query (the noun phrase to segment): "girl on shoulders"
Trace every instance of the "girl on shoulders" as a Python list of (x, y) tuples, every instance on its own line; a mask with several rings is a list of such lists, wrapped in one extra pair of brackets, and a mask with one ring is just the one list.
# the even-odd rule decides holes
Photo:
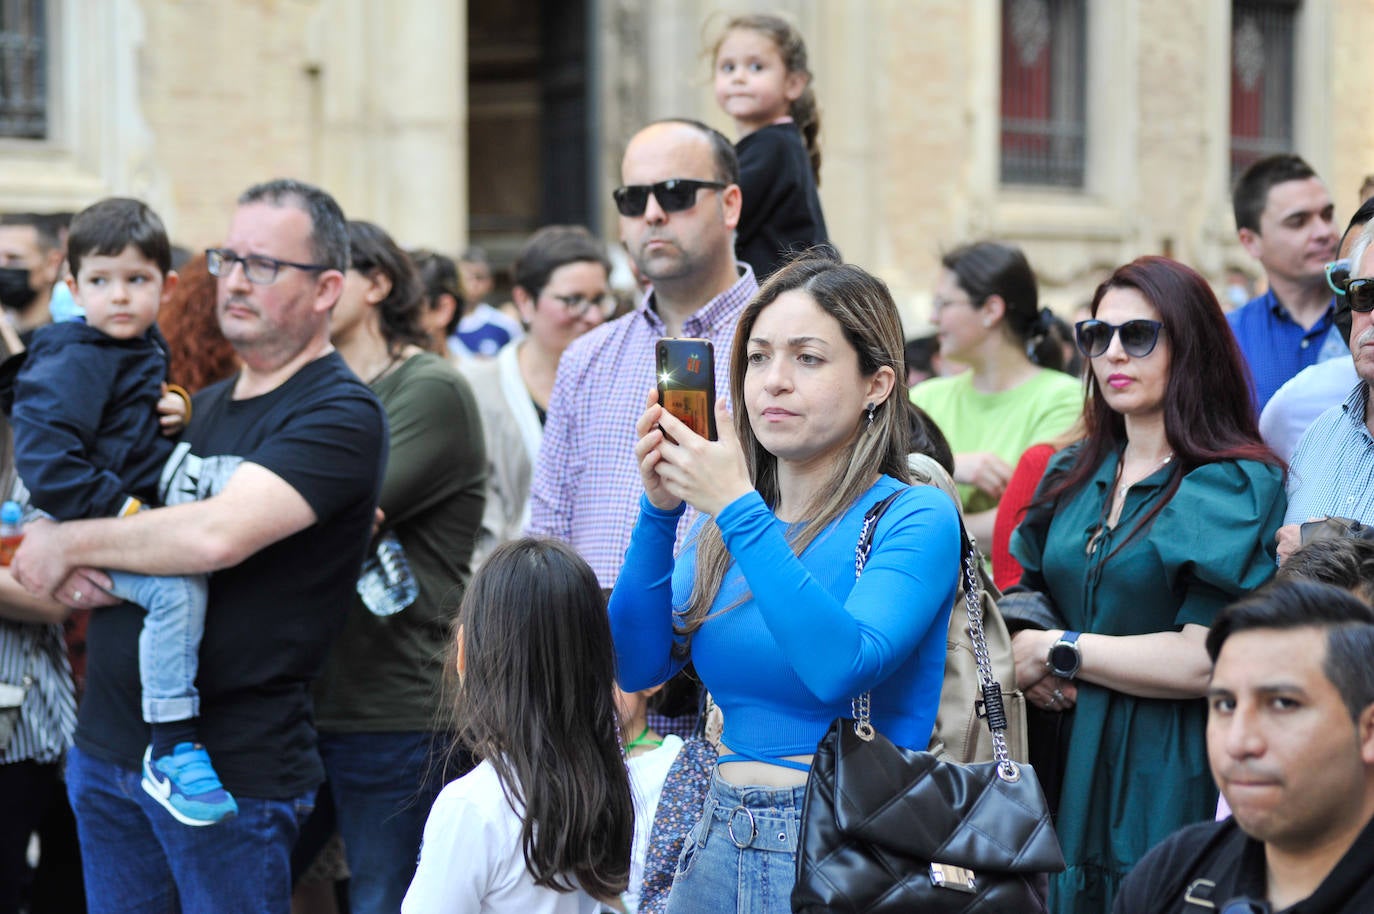
[(755, 14), (732, 18), (713, 49), (715, 98), (722, 110), (733, 118), (739, 139), (735, 148), (739, 159), (743, 209), (737, 230), (736, 249), (738, 259), (751, 265), (760, 284), (797, 253), (829, 243), (818, 194), (821, 155), (818, 140), (820, 124), (804, 40), (796, 28), (779, 16)]
[(453, 666), (457, 671), (456, 719), (459, 743), (484, 760), (472, 772), (446, 786), (430, 811), (416, 874), (402, 908), (404, 912), (465, 911), (522, 914), (593, 914), (627, 888), (633, 829), (633, 802), (618, 734), (614, 687), (614, 659), (602, 592), (589, 566), (564, 543), (526, 538), (500, 545), (490, 554), (468, 588), (458, 613)]

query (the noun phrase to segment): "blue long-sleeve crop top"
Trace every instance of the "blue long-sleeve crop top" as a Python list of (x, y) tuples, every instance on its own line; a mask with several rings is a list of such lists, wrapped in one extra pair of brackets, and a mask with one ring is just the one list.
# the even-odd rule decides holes
[[(756, 491), (741, 497), (723, 509), (715, 520), (733, 559), (712, 606), (712, 614), (691, 640), (690, 659), (724, 713), (724, 743), (736, 752), (773, 758), (812, 753), (835, 717), (850, 714), (850, 700), (871, 689), (873, 724), (895, 744), (926, 749), (933, 729), (943, 677), (948, 620), (958, 577), (959, 529), (956, 508), (943, 492), (928, 486), (912, 486), (891, 504), (875, 528), (872, 549), (861, 577), (855, 582), (854, 550), (867, 509), (903, 484), (885, 475), (797, 557), (786, 539), (788, 525), (777, 519)], [(640, 515), (609, 605), (621, 687), (633, 692), (665, 681), (686, 663), (672, 657), (674, 614), (684, 612), (694, 583), (696, 524), (675, 563), (672, 553), (678, 512), (662, 512), (642, 498)]]

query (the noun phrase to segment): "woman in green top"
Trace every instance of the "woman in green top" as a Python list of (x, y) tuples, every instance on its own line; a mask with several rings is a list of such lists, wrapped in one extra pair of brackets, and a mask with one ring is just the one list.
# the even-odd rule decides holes
[(442, 785), (438, 761), (449, 735), (435, 732), (445, 655), (457, 606), (470, 576), (470, 562), (483, 514), (486, 462), (480, 413), (469, 384), (446, 359), (424, 349), (427, 339), (420, 321), (426, 303), (412, 262), (383, 229), (369, 222), (348, 222), (351, 259), (340, 298), (331, 313), (330, 338), (347, 364), (371, 389), (387, 412), (390, 449), (380, 494), (381, 532), (393, 534), (418, 590), (408, 606), (378, 606), (355, 597), (351, 606), (339, 608), (344, 627), (332, 645), (313, 693), (320, 748), (351, 873), (349, 893), (353, 911), (397, 911), (414, 874), (425, 818)]
[(986, 240), (954, 249), (942, 258), (943, 269), (932, 304), (941, 356), (970, 366), (964, 374), (925, 381), (911, 389), (910, 399), (937, 423), (955, 452), (955, 471), (970, 533), (989, 544), (997, 507), (1019, 457), (1030, 445), (1063, 434), (1082, 412), (1083, 394), (1080, 381), (1057, 370), (1062, 366), (1062, 350), (1048, 334), (1054, 317), (1039, 307), (1036, 277), (1022, 252), (1014, 247)]
[(1245, 366), (1221, 310), (1205, 279), (1187, 267), (1165, 258), (1145, 257), (1120, 268), (1096, 291), (1092, 318), (1077, 325), (1077, 343), (1091, 364), (1085, 438), (1054, 457), (1027, 517), (1013, 536), (1012, 551), (1024, 568), (1022, 585), (1048, 595), (1067, 630), (1022, 630), (1012, 638), (1018, 683), (1033, 704), (1050, 711), (1075, 710), (1061, 731), (1065, 751), (1057, 824), (1068, 868), (1050, 879), (1053, 914), (1100, 914), (1109, 910), (1121, 878), (1148, 849), (1182, 825), (1214, 816), (1217, 794), (1208, 772), (1204, 730), (1210, 666), (1203, 639), (1220, 608), (1264, 582), (1274, 573), (1273, 539), (1286, 507), (1282, 464), (1261, 440), (1248, 398)]

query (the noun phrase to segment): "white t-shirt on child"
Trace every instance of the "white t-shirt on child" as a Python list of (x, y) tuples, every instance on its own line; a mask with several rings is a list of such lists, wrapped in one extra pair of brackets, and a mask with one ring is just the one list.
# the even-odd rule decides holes
[(634, 803), (635, 819), (629, 886), (621, 897), (629, 914), (636, 914), (644, 878), (647, 854), (653, 822), (663, 787), (670, 768), (684, 744), (680, 737), (670, 734), (665, 737), (662, 745), (644, 754), (630, 758), (627, 763)]
[(446, 786), (435, 801), (425, 825), (418, 869), (402, 904), (402, 914), (435, 914), (441, 912), (535, 914), (594, 914), (600, 909), (597, 901), (582, 891), (562, 893), (535, 885), (525, 865), (521, 843), (522, 820), (507, 801), (495, 769), (485, 761), (468, 774)]

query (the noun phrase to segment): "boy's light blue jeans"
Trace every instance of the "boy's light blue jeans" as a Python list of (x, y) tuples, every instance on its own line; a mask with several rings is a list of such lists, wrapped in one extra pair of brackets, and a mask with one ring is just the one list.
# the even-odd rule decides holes
[(139, 639), (139, 659), (143, 717), (149, 724), (191, 719), (199, 715), (199, 695), (195, 687), (200, 643), (203, 637), (207, 600), (207, 579), (205, 575), (173, 576), (154, 576), (107, 570), (113, 582), (109, 593), (143, 607), (146, 613)]

